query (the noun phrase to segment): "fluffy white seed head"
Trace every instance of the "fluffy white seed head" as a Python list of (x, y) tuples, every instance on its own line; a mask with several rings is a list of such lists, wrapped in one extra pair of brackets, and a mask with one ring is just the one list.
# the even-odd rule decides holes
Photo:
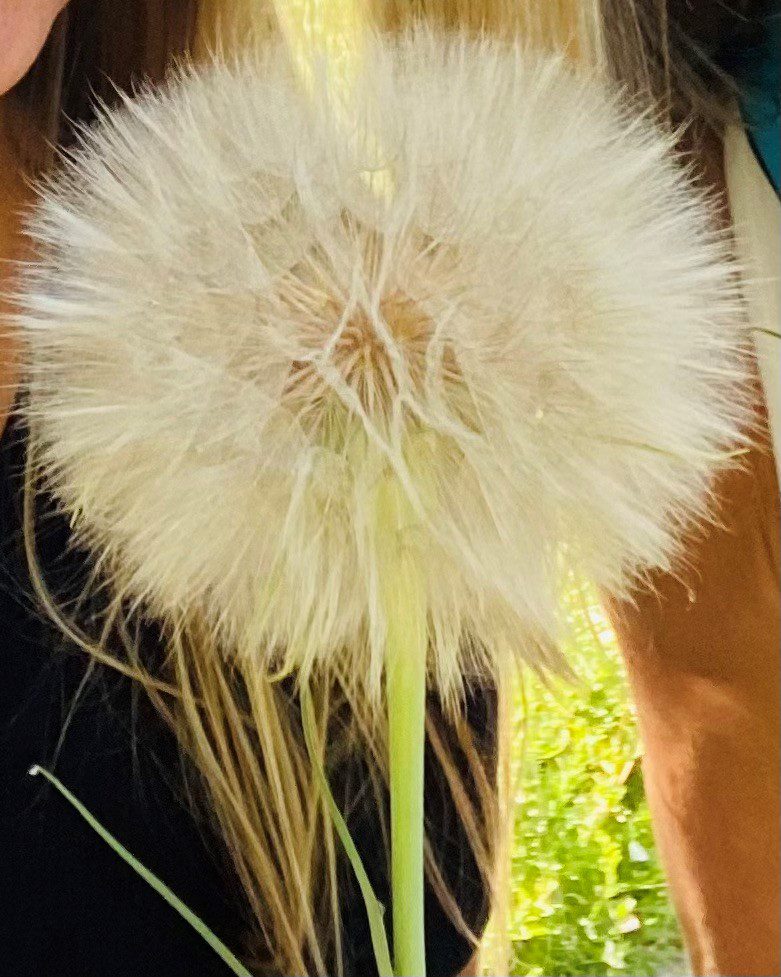
[[(46, 192), (30, 227), (41, 257), (27, 275), (20, 319), (30, 343), (30, 417), (48, 479), (79, 533), (127, 594), (173, 622), (197, 613), (209, 623), (219, 647), (257, 656), (262, 669), (335, 668), (378, 691), (382, 676), (384, 626), (378, 579), (384, 557), (376, 517), (377, 487), (393, 481), (410, 502), (404, 544), (415, 552), (427, 593), (431, 680), (450, 693), (464, 674), (510, 652), (543, 657), (556, 634), (556, 579), (563, 558), (598, 584), (619, 592), (649, 568), (666, 567), (686, 520), (704, 514), (713, 464), (736, 443), (742, 417), (743, 337), (729, 262), (711, 229), (711, 211), (672, 158), (669, 145), (646, 120), (632, 119), (595, 81), (575, 77), (565, 66), (498, 43), (421, 36), (374, 42), (355, 93), (355, 133), (334, 124), (327, 84), (316, 103), (302, 93), (281, 49), (271, 47), (234, 64), (183, 73), (164, 90), (147, 92), (101, 121)], [(383, 167), (392, 174), (392, 193), (374, 194), (366, 174)], [(364, 131), (375, 132), (383, 153), (360, 149)]]

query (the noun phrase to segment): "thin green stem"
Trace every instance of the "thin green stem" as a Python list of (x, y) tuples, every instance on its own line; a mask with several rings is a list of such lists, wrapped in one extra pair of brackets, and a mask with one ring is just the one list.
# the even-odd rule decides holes
[(316, 722), (309, 685), (302, 685), (300, 696), (304, 737), (312, 768), (326, 804), (329, 814), (356, 876), (368, 916), (370, 931), (379, 977), (394, 977), (384, 920), (384, 907), (376, 897), (360, 856), (351, 836), (346, 822), (333, 797), (316, 745)]
[(253, 977), (237, 958), (193, 911), (188, 907), (156, 876), (111, 835), (108, 831), (58, 778), (43, 767), (33, 766), (28, 773), (33, 776), (40, 774), (53, 785), (56, 789), (77, 811), (95, 832), (182, 917), (221, 958), (233, 973), (243, 977)]
[(378, 509), (379, 524), (387, 546), (382, 582), (383, 603), (387, 625), (386, 680), (389, 738), (391, 828), (391, 869), (395, 973), (401, 977), (426, 977), (424, 917), (424, 773), (427, 629), (425, 592), (417, 558), (408, 541), (406, 531), (410, 530), (410, 513), (399, 488), (389, 482), (380, 494)]

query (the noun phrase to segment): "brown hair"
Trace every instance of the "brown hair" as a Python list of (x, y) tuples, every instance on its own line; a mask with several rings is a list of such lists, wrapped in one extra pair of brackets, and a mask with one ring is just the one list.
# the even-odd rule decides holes
[(48, 165), (53, 147), (68, 145), (74, 125), (92, 120), (96, 99), (112, 105), (119, 91), (130, 91), (140, 79), (161, 80), (173, 58), (186, 52), (194, 32), (197, 0), (71, 0), (58, 17), (40, 55), (25, 76), (4, 98), (21, 113), (25, 124), (16, 128), (16, 148), (23, 168), (35, 172)]
[(649, 0), (598, 0), (602, 20), (605, 63), (608, 71), (640, 103), (650, 104), (658, 114), (672, 125), (693, 124), (700, 133), (713, 132), (720, 135), (725, 123), (738, 120), (735, 100), (746, 80), (736, 78), (735, 53), (749, 50), (759, 42), (772, 15), (778, 16), (778, 0)]

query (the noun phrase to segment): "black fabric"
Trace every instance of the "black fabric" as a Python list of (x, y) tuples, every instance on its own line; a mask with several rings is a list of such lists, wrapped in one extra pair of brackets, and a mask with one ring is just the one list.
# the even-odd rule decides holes
[[(129, 681), (106, 669), (88, 666), (86, 655), (68, 644), (35, 608), (21, 542), (21, 493), (24, 439), (20, 424), (13, 416), (0, 443), (0, 902), (0, 977), (224, 977), (230, 972), (217, 956), (167, 904), (104, 844), (70, 806), (40, 779), (27, 776), (28, 768), (37, 762), (51, 767), (108, 829), (190, 906), (240, 956), (245, 946), (248, 912), (219, 839), (193, 813), (185, 798), (182, 761), (172, 736), (145, 697)], [(426, 785), (428, 826), (466, 918), (479, 929), (486, 919), (486, 896), (441, 775), (429, 755)], [(337, 774), (337, 792), (353, 812), (352, 828), (380, 897), (387, 902), (387, 860), (371, 791), (365, 790), (366, 770), (354, 759)], [(89, 564), (84, 554), (69, 546), (67, 522), (45, 505), (37, 520), (38, 548), (48, 583), (58, 594), (77, 594)], [(430, 977), (456, 974), (470, 958), (473, 948), (456, 932), (429, 891), (426, 902)], [(345, 896), (344, 922), (349, 974), (369, 977), (375, 973), (363, 907), (346, 864), (342, 868)], [(492, 752), (495, 714), (493, 695), (480, 693), (470, 700), (470, 717), (488, 753)]]

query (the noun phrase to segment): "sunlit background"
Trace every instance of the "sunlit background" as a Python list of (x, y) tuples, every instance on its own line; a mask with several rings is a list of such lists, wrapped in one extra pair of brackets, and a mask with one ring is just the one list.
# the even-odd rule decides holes
[(546, 688), (538, 679), (527, 678), (517, 700), (516, 734), (513, 756), (517, 814), (513, 837), (511, 928), (513, 956), (511, 974), (526, 977), (585, 975), (668, 975), (684, 973), (681, 941), (654, 844), (640, 766), (641, 748), (622, 664), (613, 635), (593, 593), (576, 591), (569, 596), (573, 634), (569, 656), (579, 677), (578, 685), (556, 682)]

